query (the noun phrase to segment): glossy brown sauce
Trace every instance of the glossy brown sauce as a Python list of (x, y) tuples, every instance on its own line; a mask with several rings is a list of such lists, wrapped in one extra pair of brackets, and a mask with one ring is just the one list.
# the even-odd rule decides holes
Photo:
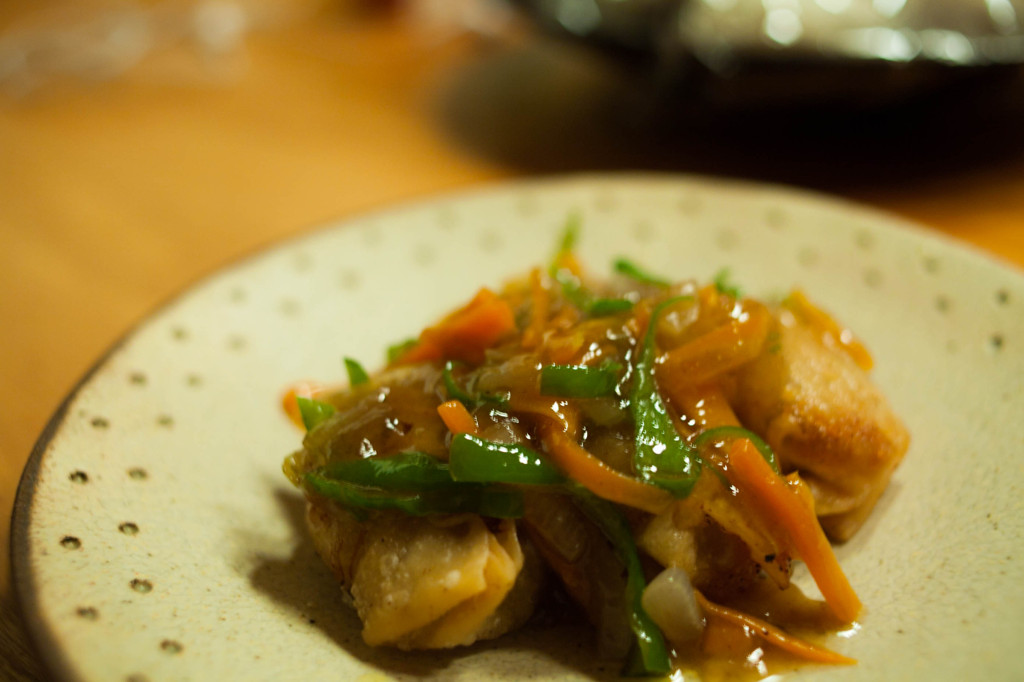
[[(642, 296), (628, 313), (590, 319), (555, 290), (543, 288), (544, 276), (535, 271), (526, 283), (501, 294), (518, 316), (533, 314), (534, 320), (519, 323), (521, 334), (487, 349), (482, 362), (449, 368), (453, 381), (478, 395), (504, 395), (501, 401), (484, 401), (469, 408), (480, 437), (495, 442), (541, 447), (545, 428), (556, 428), (616, 471), (632, 475), (634, 426), (627, 406), (627, 393), (654, 306)], [(700, 560), (687, 567), (696, 588), (712, 603), (763, 621), (783, 634), (823, 646), (830, 633), (856, 631), (856, 626), (840, 622), (825, 602), (810, 599), (788, 581), (793, 551), (760, 519), (748, 493), (732, 480), (726, 443), (701, 448), (705, 471), (690, 497), (675, 504), (681, 530), (692, 534)], [(655, 330), (658, 351), (654, 374), (676, 430), (687, 440), (713, 427), (741, 425), (731, 404), (737, 388), (731, 372), (759, 354), (774, 352), (776, 320), (764, 304), (685, 283), (658, 295), (680, 299), (664, 310)], [(295, 461), (296, 470), (336, 458), (369, 457), (415, 449), (446, 460), (451, 437), (435, 410), (448, 397), (439, 366), (399, 365), (388, 367), (373, 390), (336, 391), (326, 397), (348, 420), (327, 437), (313, 432), (306, 437), (307, 462)], [(621, 566), (586, 519), (548, 498), (528, 498), (524, 528), (564, 587), (593, 619), (606, 605), (595, 595), (621, 581)], [(671, 651), (678, 671), (698, 673), (703, 680), (752, 680), (810, 665), (807, 658), (787, 652), (755, 620), (738, 622), (707, 610), (705, 630), (698, 641)], [(625, 369), (615, 396), (571, 400), (539, 395), (538, 376), (541, 366), (553, 364), (597, 366), (612, 361)], [(863, 365), (871, 360), (852, 336), (799, 294), (790, 299), (787, 314), (804, 318), (822, 336)], [(642, 529), (651, 515), (627, 509), (635, 530)], [(810, 492), (793, 475), (786, 484), (809, 498)], [(650, 557), (644, 557), (652, 576), (661, 569)], [(588, 573), (594, 563), (607, 563), (606, 570)], [(543, 307), (543, 324), (537, 324), (538, 305)]]

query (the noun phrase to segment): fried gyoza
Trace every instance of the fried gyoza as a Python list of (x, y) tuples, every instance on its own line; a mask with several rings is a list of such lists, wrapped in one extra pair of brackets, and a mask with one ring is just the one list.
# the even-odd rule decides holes
[[(623, 276), (604, 283), (587, 278), (570, 251), (561, 251), (549, 271), (538, 269), (496, 293), (483, 288), (470, 302), (425, 330), (372, 378), (360, 370), (346, 389), (322, 392), (301, 414), (308, 431), (301, 450), (285, 461), (285, 474), (307, 494), (309, 526), (318, 552), (333, 570), (363, 623), (364, 641), (406, 649), (448, 648), (498, 636), (526, 622), (539, 600), (546, 566), (597, 627), (603, 651), (618, 656), (639, 653), (632, 665), (645, 674), (666, 674), (672, 667), (662, 633), (706, 632), (702, 639), (675, 644), (699, 658), (746, 656), (766, 642), (807, 660), (840, 664), (849, 660), (783, 632), (788, 623), (761, 622), (754, 614), (782, 618), (800, 612), (817, 614), (811, 629), (822, 631), (857, 618), (861, 605), (822, 532), (844, 541), (859, 528), (886, 487), (908, 444), (907, 431), (866, 375), (867, 356), (833, 320), (797, 293), (774, 307), (742, 296), (729, 286), (662, 282), (628, 263), (615, 266)], [(825, 601), (806, 609), (790, 583), (791, 562), (804, 560)], [(640, 598), (688, 606), (689, 622), (653, 623)], [(756, 601), (768, 586), (775, 599), (794, 599), (804, 606), (775, 609)], [(660, 608), (658, 617), (673, 619), (680, 609)]]
[(849, 540), (868, 516), (910, 444), (908, 432), (883, 395), (849, 353), (824, 341), (821, 329), (784, 309), (776, 310), (777, 342), (737, 371), (733, 405), (740, 420), (752, 430), (761, 434), (777, 453), (784, 471), (798, 471), (813, 493), (819, 520), (832, 539)]

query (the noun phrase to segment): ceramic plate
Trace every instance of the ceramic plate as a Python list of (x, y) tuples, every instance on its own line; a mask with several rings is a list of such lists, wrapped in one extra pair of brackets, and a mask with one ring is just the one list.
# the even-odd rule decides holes
[(302, 526), (303, 502), (280, 473), (280, 462), (301, 440), (278, 406), (283, 388), (299, 379), (341, 380), (343, 354), (377, 366), (387, 345), (410, 335), (475, 292), (548, 259), (568, 213), (578, 210), (584, 222), (580, 254), (595, 271), (622, 254), (670, 276), (707, 278), (726, 265), (746, 291), (762, 296), (800, 286), (862, 336), (878, 361), (874, 375), (914, 435), (911, 449), (867, 527), (837, 553), (866, 606), (859, 633), (833, 646), (861, 661), (856, 667), (803, 669), (798, 679), (1019, 679), (1024, 676), (1024, 508), (1024, 275), (890, 217), (842, 202), (783, 189), (693, 178), (631, 176), (569, 178), (505, 186), (358, 217), (296, 239), (207, 278), (144, 322), (100, 362), (54, 417), (29, 461), (16, 504), (13, 533), (16, 587), (41, 655), (59, 679), (116, 681), (309, 679), (586, 680), (615, 678), (618, 664), (600, 662), (585, 631), (543, 624), (490, 644), (452, 652), (398, 655), (366, 648), (331, 576), (316, 556)]

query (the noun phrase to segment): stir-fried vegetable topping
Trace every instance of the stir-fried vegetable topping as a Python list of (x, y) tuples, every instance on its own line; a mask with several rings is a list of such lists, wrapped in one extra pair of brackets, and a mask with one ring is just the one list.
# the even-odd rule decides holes
[(473, 435), (477, 434), (478, 428), (475, 420), (469, 412), (464, 403), (457, 400), (450, 400), (438, 406), (437, 411), (442, 420), (448, 429), (452, 434), (460, 434), (467, 433)]
[(669, 287), (669, 282), (665, 279), (650, 273), (628, 259), (622, 258), (618, 258), (613, 262), (613, 267), (616, 272), (624, 275), (640, 283), (662, 287)]
[(527, 485), (548, 485), (565, 483), (565, 477), (538, 453), (522, 445), (497, 443), (463, 433), (453, 437), (449, 457), (451, 476), (456, 481), (488, 482)]
[(586, 491), (577, 488), (574, 492), (577, 505), (609, 540), (627, 570), (626, 599), (629, 612), (629, 625), (634, 637), (634, 642), (623, 673), (630, 676), (660, 675), (670, 673), (671, 667), (665, 642), (661, 632), (643, 608), (641, 602), (646, 583), (643, 570), (629, 524), (613, 505), (600, 499)]
[(361, 486), (344, 481), (329, 478), (318, 472), (308, 472), (303, 479), (309, 490), (349, 509), (359, 518), (365, 518), (365, 510), (396, 510), (415, 516), (442, 514), (470, 513), (496, 518), (517, 518), (523, 516), (522, 495), (513, 490), (491, 489), (480, 486), (466, 485), (422, 492), (396, 492)]
[(447, 465), (434, 457), (423, 453), (413, 452), (401, 452), (387, 457), (376, 457), (332, 462), (322, 469), (321, 474), (327, 478), (367, 487), (375, 487), (392, 491), (399, 490), (420, 492), (450, 488), (453, 482)]
[(723, 425), (702, 431), (692, 442), (693, 447), (699, 451), (707, 445), (712, 444), (723, 444), (737, 438), (744, 438), (749, 440), (756, 448), (776, 473), (780, 473), (779, 465), (774, 452), (771, 448), (761, 437), (749, 430), (742, 427), (731, 425)]
[(474, 408), (487, 402), (503, 405), (507, 403), (507, 395), (481, 393), (464, 389), (459, 386), (453, 375), (456, 364), (452, 361), (447, 361), (442, 374), (444, 385), (449, 397), (462, 403), (468, 408)]
[(622, 365), (615, 362), (607, 362), (597, 367), (591, 367), (580, 365), (549, 365), (542, 367), (540, 375), (540, 394), (570, 398), (594, 398), (610, 396), (614, 394), (621, 377)]
[(452, 359), (468, 362), (480, 362), (486, 349), (492, 346), (501, 338), (515, 330), (514, 314), (507, 302), (485, 287), (465, 306), (451, 314), (438, 324), (423, 331), (417, 342), (396, 358), (395, 363), (410, 364), (419, 362)]
[(730, 474), (738, 487), (750, 494), (759, 510), (778, 532), (782, 545), (792, 547), (803, 560), (834, 614), (843, 622), (852, 622), (861, 611), (861, 603), (845, 576), (814, 514), (813, 503), (802, 495), (799, 488), (793, 488), (773, 470), (749, 440), (741, 439), (734, 442), (729, 451)]
[(297, 395), (296, 400), (302, 421), (307, 431), (311, 431), (322, 422), (335, 413), (335, 409), (331, 404)]
[(369, 375), (359, 362), (349, 357), (343, 359), (349, 381), (349, 385), (352, 387), (358, 386), (369, 382)]
[(686, 497), (691, 491), (701, 473), (701, 465), (697, 453), (688, 446), (676, 429), (668, 410), (657, 389), (654, 367), (656, 354), (656, 330), (658, 317), (665, 309), (686, 299), (676, 298), (661, 303), (653, 310), (640, 353), (636, 362), (630, 404), (635, 426), (635, 438), (634, 467), (640, 477), (668, 490), (677, 497)]
[(556, 253), (556, 259), (562, 256), (573, 253), (578, 243), (582, 224), (582, 218), (578, 212), (573, 212), (568, 217), (558, 241), (558, 247)]
[(631, 300), (624, 298), (609, 298), (596, 296), (582, 284), (580, 277), (571, 269), (565, 268), (555, 268), (552, 277), (561, 287), (562, 293), (571, 303), (590, 317), (604, 317), (631, 310), (634, 304)]
[(603, 317), (613, 315), (631, 310), (634, 304), (629, 299), (621, 298), (596, 298), (587, 302), (586, 309), (589, 315), (593, 317)]
[(390, 345), (386, 348), (386, 360), (388, 364), (392, 364), (417, 345), (417, 339), (413, 338), (409, 338)]
[(718, 292), (730, 296), (734, 298), (738, 298), (742, 295), (741, 290), (732, 280), (731, 273), (728, 268), (723, 268), (717, 272), (712, 281)]
[[(766, 585), (787, 594), (791, 559), (803, 560), (826, 600), (817, 604), (836, 621), (851, 622), (861, 605), (839, 565), (818, 520), (810, 489), (799, 479), (786, 448), (776, 452), (759, 434), (772, 433), (767, 419), (752, 420), (736, 406), (758, 373), (744, 374), (752, 366), (765, 373), (781, 361), (778, 345), (789, 342), (780, 309), (864, 365), (860, 350), (834, 321), (798, 293), (776, 308), (741, 297), (726, 268), (710, 284), (672, 283), (621, 257), (612, 262), (615, 277), (605, 284), (588, 276), (574, 255), (580, 220), (574, 215), (567, 223), (552, 261), (498, 293), (487, 289), (413, 339), (388, 347), (388, 369), (371, 377), (355, 359), (344, 358), (350, 391), (292, 391), (289, 404), (308, 431), (302, 450), (286, 462), (286, 474), (314, 500), (329, 500), (365, 522), (411, 516), (472, 515), (499, 557), (485, 570), (505, 574), (507, 592), (524, 557), (517, 542), (531, 542), (597, 625), (607, 618), (631, 644), (624, 673), (653, 677), (673, 670), (661, 624), (679, 653), (733, 651), (748, 638), (808, 661), (845, 664), (851, 660), (802, 640), (771, 623), (734, 607)], [(484, 602), (497, 606), (506, 592), (484, 593), (454, 610), (466, 614)], [(655, 563), (664, 568), (646, 595), (651, 613), (644, 609), (645, 575), (655, 575)], [(750, 613), (790, 613), (761, 603)], [(497, 527), (523, 531), (496, 539)], [(442, 518), (420, 521), (425, 524), (459, 523)]]
[[(578, 239), (579, 223), (578, 216), (571, 216), (567, 223), (560, 240), (558, 249), (548, 270), (550, 278), (559, 284), (562, 295), (579, 309), (591, 317), (604, 317), (632, 310), (634, 302), (627, 298), (614, 298), (597, 296), (584, 285), (579, 265), (572, 252)], [(636, 267), (624, 262), (627, 269)], [(642, 277), (647, 277), (638, 270), (634, 271)]]
[(388, 456), (334, 462), (316, 471), (308, 472), (303, 479), (310, 490), (342, 505), (360, 516), (363, 510), (395, 509), (414, 515), (461, 513), (473, 513), (500, 518), (516, 518), (522, 515), (522, 497), (517, 491), (472, 483), (465, 483), (454, 480), (447, 464), (430, 455), (413, 452), (403, 452)]

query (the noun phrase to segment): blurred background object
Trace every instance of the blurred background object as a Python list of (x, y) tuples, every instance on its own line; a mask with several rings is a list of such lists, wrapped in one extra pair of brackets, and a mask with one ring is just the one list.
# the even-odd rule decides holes
[[(689, 0), (42, 0), (0, 2), (0, 329), (0, 544), (7, 544), (7, 519), (24, 463), (50, 415), (95, 360), (148, 312), (196, 280), (243, 255), (338, 217), (419, 197), (502, 181), (564, 172), (647, 171), (702, 173), (802, 185), (893, 211), (1019, 264), (1024, 262), (1024, 93), (1021, 64), (1021, 0)], [(0, 558), (0, 679), (36, 679), (40, 668), (12, 611), (7, 553)]]
[[(85, 2), (51, 2), (18, 12), (9, 8), (0, 39), (0, 85), (9, 96), (23, 96), (64, 81), (96, 82), (118, 77), (141, 65), (149, 66), (147, 78), (218, 80), (232, 74), (248, 33), (278, 29), (328, 13), (334, 3), (312, 0), (160, 0), (149, 2), (126, 0), (89, 0)], [(389, 13), (436, 42), (467, 31), (493, 36), (510, 20), (511, 9), (501, 0), (486, 2), (479, 0), (367, 0), (339, 4), (345, 11), (372, 15)], [(161, 68), (152, 68), (152, 62), (167, 61)]]
[[(198, 2), (133, 3), (124, 1), (112, 2), (50, 3), (33, 12), (27, 12), (11, 21), (0, 38), (0, 84), (9, 96), (26, 96), (67, 79), (95, 82), (121, 76), (145, 60), (159, 58), (173, 47), (186, 46), (190, 57), (205, 68), (192, 70), (188, 77), (201, 76), (206, 79), (221, 72), (227, 56), (238, 51), (247, 33), (295, 18), (297, 10), (282, 4), (273, 5), (257, 0), (202, 0)], [(179, 77), (195, 64), (186, 63), (177, 67)]]
[[(681, 142), (685, 156), (700, 155), (690, 143), (722, 149), (728, 160), (692, 168), (704, 172), (724, 172), (801, 183), (821, 183), (821, 172), (833, 175), (837, 156), (844, 159), (841, 181), (891, 180), (935, 166), (936, 159), (949, 154), (1014, 155), (1022, 142), (1020, 121), (1024, 111), (1024, 0), (515, 0), (537, 23), (551, 34), (591, 48), (629, 73), (634, 94), (625, 101), (642, 104), (631, 113), (638, 127), (656, 126), (661, 148), (666, 135)], [(778, 169), (778, 154), (795, 155), (805, 171), (776, 173), (770, 169), (750, 168), (730, 157), (734, 141), (752, 155), (772, 157), (770, 163)], [(879, 154), (897, 164), (879, 163)]]
[(690, 52), (709, 65), (739, 58), (870, 59), (904, 62), (927, 60), (960, 65), (1020, 63), (1022, 56), (1021, 13), (1024, 7), (1020, 0), (514, 0), (547, 25), (584, 39), (592, 39), (640, 52)]
[[(840, 100), (849, 105), (869, 105), (910, 93), (941, 81), (964, 77), (969, 72), (1024, 63), (1024, 2), (1020, 0), (517, 0), (540, 24), (553, 31), (648, 59), (669, 79), (685, 81), (694, 70), (703, 70), (725, 81), (776, 67), (786, 72), (786, 77), (739, 95), (752, 101), (789, 102)], [(886, 71), (900, 71), (901, 78), (878, 79)], [(821, 78), (824, 73), (847, 78)]]

